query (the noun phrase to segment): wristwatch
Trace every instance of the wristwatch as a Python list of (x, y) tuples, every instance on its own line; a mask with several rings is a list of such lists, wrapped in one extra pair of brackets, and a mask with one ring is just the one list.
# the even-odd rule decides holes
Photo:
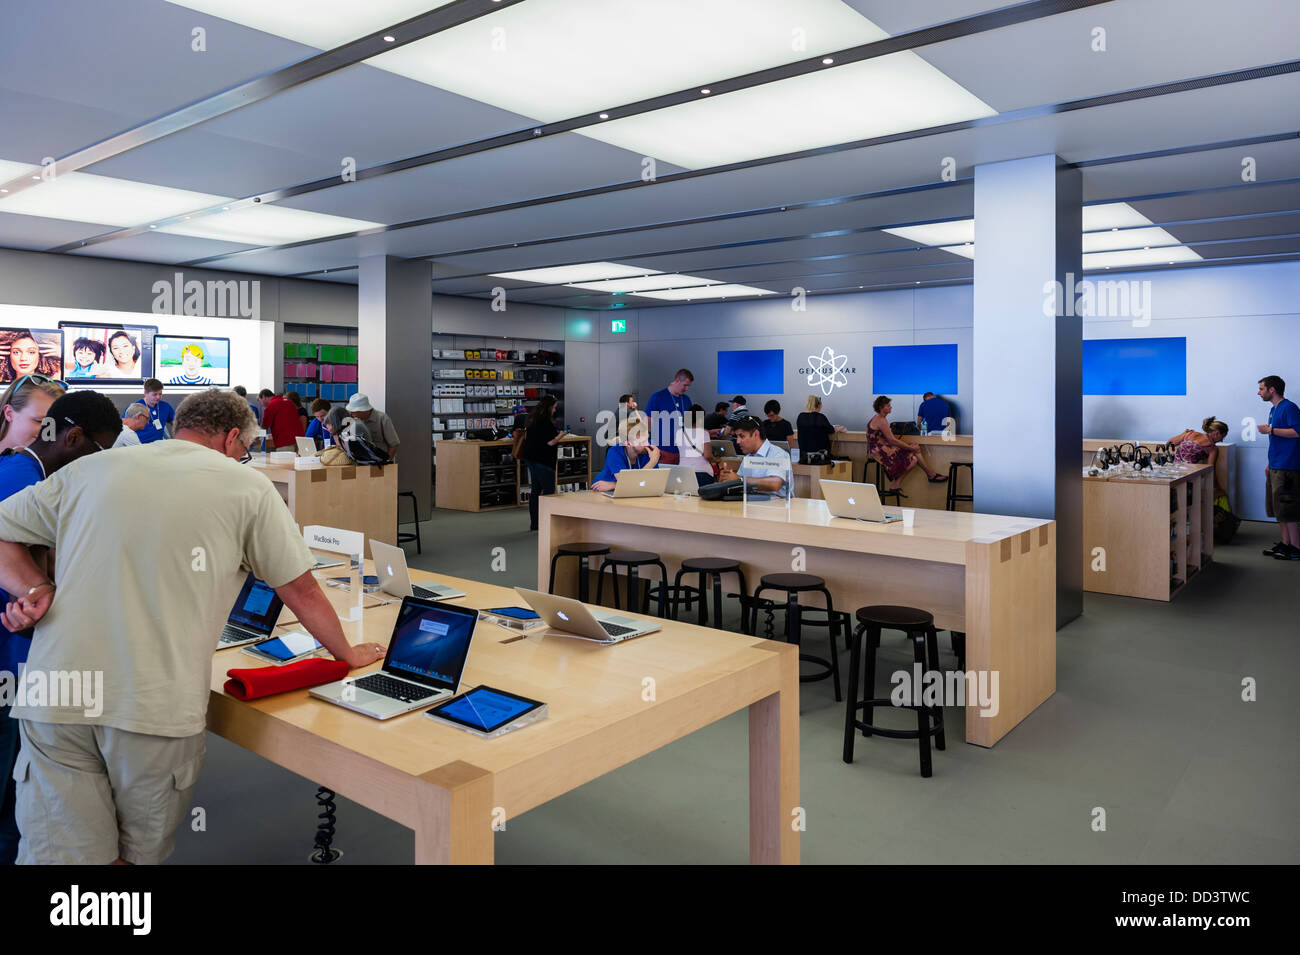
[(30, 597), (38, 590), (44, 587), (54, 588), (56, 586), (51, 582), (47, 581), (29, 588), (27, 592), (26, 596)]

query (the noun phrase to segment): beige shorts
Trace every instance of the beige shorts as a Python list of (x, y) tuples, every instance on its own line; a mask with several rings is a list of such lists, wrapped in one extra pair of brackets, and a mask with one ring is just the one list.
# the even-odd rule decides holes
[(17, 862), (21, 864), (107, 864), (119, 858), (135, 864), (159, 864), (173, 852), (175, 831), (185, 817), (205, 754), (205, 734), (176, 738), (140, 734), (98, 725), (46, 723), (20, 720), (21, 749), (14, 768), (16, 821), (21, 834)]

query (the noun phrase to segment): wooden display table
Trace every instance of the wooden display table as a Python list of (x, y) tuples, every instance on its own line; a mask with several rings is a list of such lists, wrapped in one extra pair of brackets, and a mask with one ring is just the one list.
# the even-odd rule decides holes
[[(824, 578), (838, 609), (851, 613), (868, 604), (903, 604), (933, 612), (938, 629), (965, 631), (968, 670), (999, 671), (1000, 709), (987, 717), (974, 708), (967, 709), (966, 741), (991, 747), (1056, 690), (1056, 551), (1055, 522), (946, 511), (918, 511), (912, 529), (898, 523), (878, 525), (830, 517), (824, 501), (794, 499), (789, 507), (660, 497), (617, 501), (589, 492), (544, 497), (541, 502), (538, 562), (539, 589), (546, 590), (551, 557), (559, 545), (576, 541), (600, 541), (616, 548), (658, 552), (672, 575), (683, 559), (705, 556), (739, 559), (752, 588), (764, 573), (789, 572), (796, 557), (806, 571)], [(556, 592), (576, 594), (575, 560), (562, 560), (558, 566)]]
[[(304, 689), (245, 703), (223, 692), (228, 668), (257, 666), (256, 660), (234, 648), (215, 652), (207, 728), (236, 744), (414, 830), (416, 863), (492, 863), (494, 828), (597, 777), (742, 709), (749, 709), (749, 859), (755, 863), (799, 863), (800, 832), (790, 823), (800, 803), (797, 647), (672, 621), (663, 621), (663, 630), (622, 644), (602, 646), (565, 637), (517, 634), (482, 621), (477, 626), (461, 688), (485, 684), (548, 702), (548, 718), (490, 741), (434, 722), (418, 711), (383, 722), (310, 697)], [(342, 623), (350, 644), (375, 640), (387, 646), (399, 605), (366, 598), (360, 621)], [(415, 582), (437, 579), (467, 592), (457, 603), (482, 609), (519, 603), (512, 589), (411, 570)], [(654, 811), (653, 793), (626, 809), (631, 819)], [(357, 597), (326, 587), (328, 599), (342, 612)], [(741, 780), (724, 780), (719, 798), (735, 788)], [(654, 693), (647, 698), (645, 679), (655, 679)], [(544, 496), (544, 503), (574, 495)]]
[(1204, 464), (1190, 467), (1179, 477), (1161, 478), (1145, 472), (1130, 472), (1134, 477), (1083, 477), (1083, 586), (1086, 591), (1168, 601), (1213, 559), (1213, 466)]
[[(1232, 444), (1222, 442), (1217, 445), (1218, 453), (1215, 468), (1214, 484), (1227, 496), (1230, 485)], [(1115, 447), (1128, 442), (1152, 448), (1164, 441), (1140, 441), (1134, 442), (1123, 439), (1102, 439), (1084, 438), (1082, 462), (1084, 468), (1092, 464), (1095, 452), (1104, 447)]]
[[(435, 443), (435, 487), (436, 507), (472, 511), (486, 511), (523, 506), (528, 502), (522, 491), (527, 485), (524, 463), (510, 457), (513, 440), (440, 440)], [(568, 449), (573, 457), (557, 458), (557, 492), (588, 489), (591, 477), (591, 437), (581, 435), (571, 435), (561, 440), (557, 448), (562, 453)]]
[(328, 467), (306, 470), (295, 470), (292, 465), (270, 465), (264, 455), (254, 455), (251, 465), (270, 479), (288, 505), (295, 522), (301, 525), (319, 525), (361, 532), (366, 537), (366, 553), (368, 557), (370, 538), (396, 545), (397, 519), (398, 468), (396, 463), (380, 467), (366, 466)]
[[(971, 463), (973, 453), (973, 437), (969, 435), (955, 435), (946, 440), (940, 435), (902, 435), (899, 440), (922, 447), (932, 469), (947, 476), (949, 465), (954, 462)], [(923, 470), (918, 466), (904, 477), (901, 488), (906, 497), (902, 503), (909, 507), (935, 509), (944, 509), (946, 500), (946, 483), (929, 483)], [(866, 432), (847, 432), (838, 432), (831, 437), (831, 453), (836, 456), (847, 458), (852, 462), (852, 477), (845, 480), (865, 481), (866, 463), (868, 458)], [(970, 471), (963, 470), (959, 476), (959, 493), (970, 494)], [(971, 502), (958, 502), (956, 506), (960, 511), (972, 511)], [(791, 448), (797, 447), (797, 436), (791, 435)]]
[(819, 480), (852, 481), (852, 461), (838, 461), (831, 465), (823, 466), (793, 463), (794, 485), (794, 497), (822, 500), (823, 496)]

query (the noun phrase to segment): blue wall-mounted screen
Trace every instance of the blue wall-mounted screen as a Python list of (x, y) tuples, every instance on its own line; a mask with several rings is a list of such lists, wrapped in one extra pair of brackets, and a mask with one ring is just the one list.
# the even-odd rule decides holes
[(1084, 340), (1082, 344), (1082, 378), (1084, 395), (1186, 395), (1186, 337), (1165, 338), (1111, 339)]
[(873, 347), (873, 390), (878, 394), (914, 395), (929, 392), (952, 395), (958, 393), (958, 346), (954, 344), (936, 344), (937, 345), (879, 346)]
[(717, 354), (717, 390), (720, 395), (780, 395), (784, 393), (784, 351), (780, 349), (766, 350), (720, 350)]

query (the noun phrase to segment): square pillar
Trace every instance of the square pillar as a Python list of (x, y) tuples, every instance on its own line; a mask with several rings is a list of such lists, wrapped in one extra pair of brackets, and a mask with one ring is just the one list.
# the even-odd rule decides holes
[(1082, 613), (1082, 389), (1081, 376), (1082, 324), (1076, 308), (1067, 307), (1064, 298), (1082, 279), (1082, 192), (1080, 172), (1052, 154), (975, 166), (974, 184), (975, 238), (974, 289), (973, 381), (978, 416), (973, 453), (975, 506), (980, 512), (1049, 519), (1057, 522), (1058, 627)]

